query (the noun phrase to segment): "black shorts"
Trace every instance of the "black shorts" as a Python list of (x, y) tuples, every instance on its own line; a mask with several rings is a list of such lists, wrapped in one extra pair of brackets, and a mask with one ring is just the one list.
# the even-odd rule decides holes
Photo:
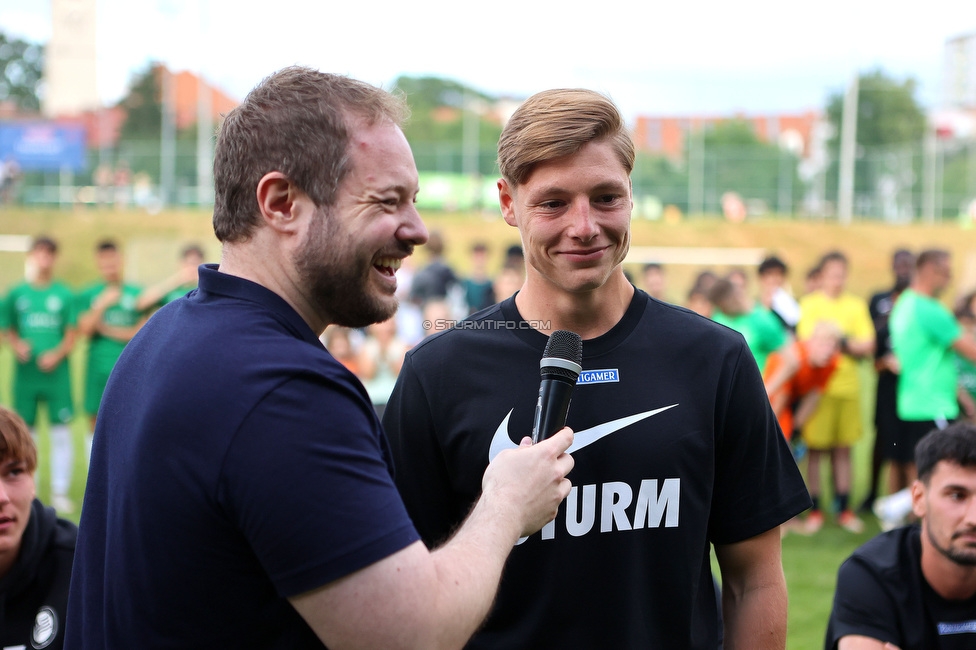
[(889, 372), (883, 372), (878, 374), (878, 381), (876, 397), (874, 423), (876, 431), (876, 444), (881, 450), (882, 458), (894, 460), (887, 455), (892, 447), (892, 442), (898, 439), (898, 430), (901, 425), (901, 421), (897, 414), (897, 376)]
[(935, 429), (942, 429), (948, 424), (944, 421), (938, 422), (930, 420), (920, 421), (901, 421), (895, 432), (894, 440), (886, 447), (885, 459), (906, 464), (914, 462), (914, 450), (919, 441), (928, 433)]

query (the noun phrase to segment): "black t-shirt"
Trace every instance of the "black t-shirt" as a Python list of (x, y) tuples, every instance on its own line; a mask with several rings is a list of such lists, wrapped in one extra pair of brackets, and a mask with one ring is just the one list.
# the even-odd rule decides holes
[(976, 647), (976, 596), (960, 601), (946, 600), (934, 592), (922, 575), (920, 529), (917, 525), (900, 528), (879, 535), (859, 548), (841, 565), (825, 643), (826, 650), (833, 650), (843, 636), (860, 635), (891, 643), (903, 650), (971, 650)]
[[(874, 326), (876, 337), (875, 359), (879, 359), (892, 351), (888, 325), (889, 317), (896, 298), (895, 292), (891, 290), (874, 294), (869, 301), (869, 313)], [(883, 372), (891, 374), (888, 370)]]
[[(810, 506), (808, 494), (770, 408), (757, 366), (741, 335), (684, 309), (654, 300), (638, 290), (622, 320), (605, 335), (583, 342), (583, 367), (567, 420), (576, 433), (572, 491), (553, 522), (517, 546), (508, 561), (493, 612), (469, 648), (716, 648), (718, 640), (716, 602), (709, 560), (710, 543), (735, 543), (769, 530)], [(548, 338), (522, 319), (512, 298), (475, 315), (457, 327), (424, 340), (408, 354), (383, 418), (395, 460), (397, 484), (414, 521), (428, 545), (441, 542), (459, 525), (480, 493), (482, 475), (490, 459), (530, 433), (540, 382), (539, 364)]]

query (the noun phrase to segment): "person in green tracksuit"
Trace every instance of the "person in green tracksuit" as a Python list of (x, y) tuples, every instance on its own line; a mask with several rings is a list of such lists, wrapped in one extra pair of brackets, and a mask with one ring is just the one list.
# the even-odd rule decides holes
[(101, 398), (110, 375), (125, 346), (145, 321), (144, 313), (136, 307), (142, 287), (122, 282), (122, 255), (116, 243), (111, 240), (102, 240), (95, 246), (96, 263), (101, 279), (79, 292), (77, 300), (79, 333), (89, 339), (89, 345), (86, 372), (84, 408), (90, 419), (89, 442), (94, 429)]
[(74, 507), (67, 495), (70, 487), (74, 460), (74, 448), (69, 425), (73, 415), (68, 356), (75, 342), (77, 319), (72, 292), (65, 284), (52, 278), (58, 243), (42, 235), (34, 240), (28, 253), (26, 279), (11, 289), (2, 312), (2, 325), (16, 358), (13, 389), (14, 409), (23, 417), (36, 439), (35, 421), (40, 403), (46, 403), (49, 415), (51, 442), (51, 503), (58, 512), (71, 512)]

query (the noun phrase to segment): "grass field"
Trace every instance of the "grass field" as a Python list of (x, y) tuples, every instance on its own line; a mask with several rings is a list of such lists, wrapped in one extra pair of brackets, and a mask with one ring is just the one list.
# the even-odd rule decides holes
[[(636, 221), (633, 227), (634, 246), (683, 246), (760, 248), (778, 253), (791, 265), (794, 289), (800, 291), (802, 275), (824, 251), (835, 247), (846, 251), (852, 261), (850, 289), (863, 297), (890, 284), (889, 260), (892, 249), (903, 245), (916, 250), (932, 245), (953, 250), (956, 280), (949, 295), (976, 287), (976, 230), (962, 228), (957, 224), (894, 226), (868, 222), (844, 226), (816, 221), (770, 220), (732, 224), (719, 219), (702, 217), (675, 223)], [(207, 213), (190, 211), (156, 214), (89, 210), (0, 210), (0, 234), (51, 234), (62, 243), (57, 274), (75, 288), (96, 279), (92, 251), (97, 240), (112, 235), (125, 247), (128, 279), (144, 284), (158, 280), (174, 271), (178, 249), (190, 240), (202, 244), (213, 261), (220, 255)], [(879, 530), (872, 519), (863, 535), (853, 535), (829, 523), (816, 537), (787, 536), (783, 542), (783, 559), (790, 595), (788, 649), (799, 650), (821, 648), (838, 565), (851, 551)], [(494, 215), (424, 215), (429, 228), (442, 230), (448, 243), (448, 257), (462, 273), (467, 267), (466, 251), (476, 239), (488, 242), (499, 264), (504, 247), (518, 242), (517, 232)], [(873, 374), (865, 367), (863, 373), (867, 396), (862, 406), (867, 433), (854, 450), (855, 476), (854, 503), (863, 498), (873, 434), (869, 415), (873, 407)], [(80, 507), (85, 479), (84, 437), (87, 419), (76, 416), (77, 469), (72, 492)], [(23, 275), (23, 253), (0, 253), (0, 286), (4, 291)], [(672, 300), (679, 302), (699, 267), (672, 265), (667, 269)], [(11, 357), (8, 347), (0, 348), (0, 401), (9, 406)], [(72, 375), (81, 378), (86, 350), (81, 344), (72, 355)], [(46, 426), (41, 426), (41, 458), (47, 457)], [(46, 485), (39, 485), (38, 494), (43, 499), (50, 497)], [(415, 264), (422, 264), (425, 256), (420, 250)], [(631, 268), (637, 278), (639, 267)]]

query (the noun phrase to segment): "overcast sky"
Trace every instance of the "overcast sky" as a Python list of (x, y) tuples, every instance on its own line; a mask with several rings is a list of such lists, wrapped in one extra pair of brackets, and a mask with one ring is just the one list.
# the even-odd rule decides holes
[[(388, 87), (398, 75), (435, 75), (459, 80), (491, 94), (525, 96), (549, 87), (582, 86), (605, 92), (615, 99), (629, 121), (640, 114), (759, 112), (818, 109), (856, 73), (878, 67), (899, 78), (913, 76), (920, 84), (919, 100), (932, 107), (940, 101), (944, 44), (947, 38), (976, 32), (976, 4), (971, 0), (930, 0), (908, 3), (877, 0), (820, 0), (803, 4), (769, 0), (666, 2), (599, 0), (547, 2), (499, 0), (475, 3), (441, 0), (356, 1), (276, 0), (261, 4), (236, 0), (98, 0), (99, 94), (107, 103), (122, 96), (132, 74), (156, 59), (175, 69), (198, 70), (233, 97), (240, 98), (265, 75), (294, 62), (350, 75)], [(41, 43), (50, 37), (50, 0), (0, 0), (0, 30)]]

